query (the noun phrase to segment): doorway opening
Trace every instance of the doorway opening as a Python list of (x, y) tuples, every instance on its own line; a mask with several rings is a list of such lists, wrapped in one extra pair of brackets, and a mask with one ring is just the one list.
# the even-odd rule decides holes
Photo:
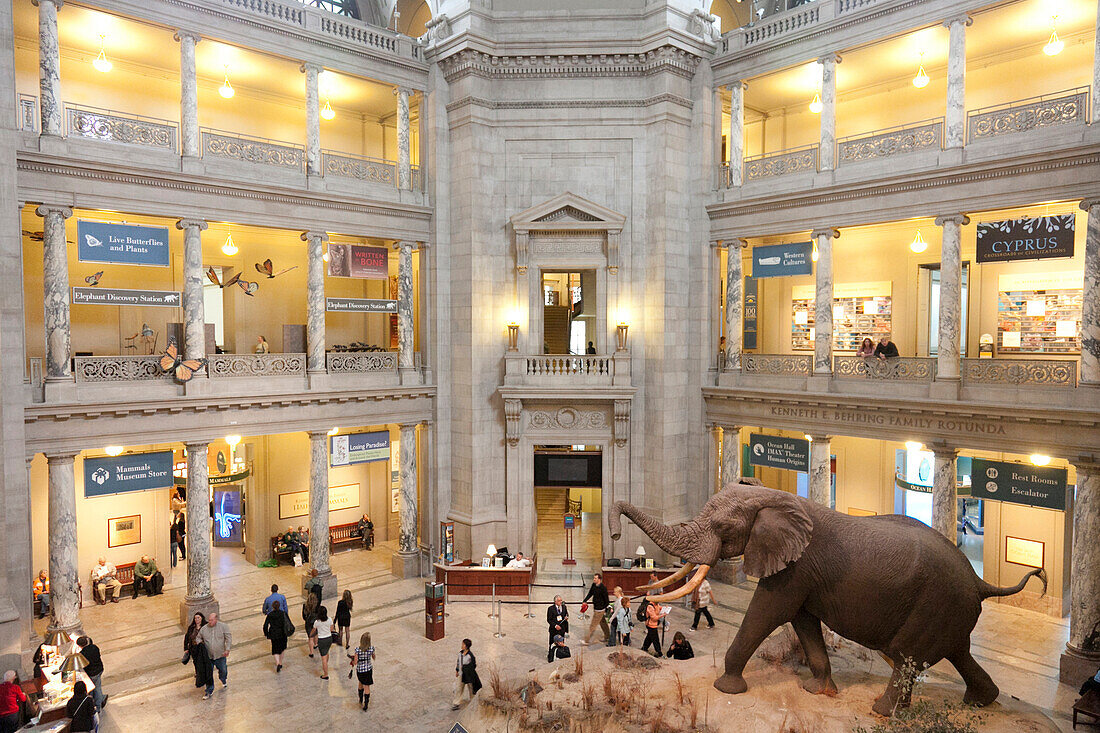
[[(940, 303), (941, 271), (939, 263), (923, 267), (928, 273), (927, 346), (928, 356), (934, 356), (938, 355), (938, 324)], [(965, 358), (967, 346), (968, 286), (969, 272), (969, 263), (963, 262), (961, 270), (960, 356)]]
[(597, 352), (599, 345), (597, 330), (596, 285), (596, 270), (582, 270), (574, 272), (563, 271), (559, 272), (544, 271), (542, 275), (543, 309), (543, 354), (571, 354), (580, 355)]
[(602, 536), (603, 499), (602, 494), (602, 449), (596, 445), (550, 446), (535, 446), (534, 453), (534, 482), (536, 517), (536, 550), (539, 560), (539, 571), (561, 569), (567, 550), (566, 514), (575, 517), (572, 533), (572, 556), (576, 561), (576, 569), (587, 574), (602, 565)]

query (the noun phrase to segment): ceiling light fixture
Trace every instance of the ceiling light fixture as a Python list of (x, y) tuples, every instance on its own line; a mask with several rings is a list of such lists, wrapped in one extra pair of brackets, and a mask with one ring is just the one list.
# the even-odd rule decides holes
[(234, 434), (225, 436), (225, 440), (228, 445), (235, 448), (241, 441), (241, 436)]
[(909, 246), (912, 252), (917, 253), (922, 253), (927, 250), (928, 246), (922, 235), (920, 230), (918, 229), (914, 238)]
[(1057, 15), (1053, 15), (1051, 20), (1052, 26), (1052, 30), (1047, 43), (1043, 48), (1043, 52), (1047, 55), (1052, 57), (1059, 54), (1064, 48), (1064, 42), (1057, 36), (1056, 27)]
[(125, 450), (123, 446), (107, 446), (103, 451), (109, 456), (114, 457), (122, 454)]
[(219, 93), (223, 98), (228, 99), (232, 98), (235, 94), (235, 90), (231, 85), (228, 76), (228, 65), (225, 65), (225, 72), (223, 85), (219, 89)]
[(813, 262), (817, 262), (819, 258), (819, 252), (817, 243), (816, 238), (813, 243), (812, 248), (811, 258)]
[(237, 254), (239, 250), (238, 246), (234, 242), (230, 232), (220, 250), (227, 256), (233, 256)]
[(334, 436), (338, 434), (339, 432), (339, 427), (334, 427), (326, 434), (329, 436)]
[(110, 72), (112, 70), (113, 66), (112, 62), (106, 57), (105, 50), (105, 35), (100, 33), (101, 45), (101, 49), (97, 57), (93, 62), (93, 67), (98, 71), (104, 73)]
[(823, 104), (820, 97), (820, 94), (816, 93), (815, 94), (809, 106), (809, 110), (815, 114), (820, 114), (823, 109)]
[(920, 61), (918, 71), (916, 75), (912, 80), (913, 86), (919, 89), (923, 89), (930, 83), (930, 79), (923, 65), (923, 50), (920, 54)]
[(923, 444), (919, 442), (915, 441), (907, 441), (905, 444), (907, 450), (912, 452), (919, 451), (923, 448)]
[(320, 117), (326, 121), (334, 119), (335, 113), (332, 107), (328, 98), (326, 97), (324, 105), (320, 112)]
[(1050, 456), (1039, 454), (1033, 454), (1030, 456), (1030, 460), (1034, 466), (1045, 466), (1049, 464), (1051, 460)]

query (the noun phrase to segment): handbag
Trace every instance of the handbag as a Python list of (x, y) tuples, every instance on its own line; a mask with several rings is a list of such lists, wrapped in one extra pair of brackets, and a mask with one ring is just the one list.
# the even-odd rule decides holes
[(191, 654), (189, 650), (185, 651), (181, 659), (181, 664), (186, 665), (190, 662)]
[(284, 613), (284, 628), (285, 636), (289, 637), (292, 636), (295, 630), (295, 627), (288, 615)]

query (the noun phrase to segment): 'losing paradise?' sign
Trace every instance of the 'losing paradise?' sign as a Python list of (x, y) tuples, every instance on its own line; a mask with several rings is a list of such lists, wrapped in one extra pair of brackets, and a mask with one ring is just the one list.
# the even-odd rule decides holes
[(976, 259), (978, 263), (1070, 257), (1074, 256), (1075, 226), (1075, 214), (1069, 213), (1059, 215), (1036, 217), (1023, 217), (1015, 219), (978, 223), (976, 233)]
[(388, 431), (330, 436), (330, 467), (344, 466), (375, 461), (388, 461), (390, 457), (390, 443)]
[(1067, 471), (1063, 469), (995, 461), (973, 458), (971, 471), (972, 497), (988, 500), (996, 500), (1064, 511), (1067, 488)]
[(90, 287), (73, 287), (72, 298), (72, 304), (78, 304), (130, 306), (181, 307), (181, 293), (177, 291), (164, 291), (121, 289), (106, 289)]
[(750, 434), (749, 451), (751, 465), (777, 468), (805, 472), (809, 471), (809, 441), (804, 439), (790, 438), (759, 434)]
[(333, 297), (327, 297), (326, 302), (326, 310), (330, 312), (369, 313), (397, 313), (397, 301), (386, 299), (364, 299)]
[(813, 246), (811, 242), (799, 243), (752, 247), (752, 277), (757, 278), (780, 277), (811, 274), (813, 270), (812, 255)]
[(159, 451), (109, 457), (87, 458), (83, 461), (84, 477), (84, 493), (86, 498), (129, 492), (170, 488), (173, 484), (173, 451)]
[(168, 228), (78, 220), (78, 259), (82, 262), (168, 267), (170, 263)]

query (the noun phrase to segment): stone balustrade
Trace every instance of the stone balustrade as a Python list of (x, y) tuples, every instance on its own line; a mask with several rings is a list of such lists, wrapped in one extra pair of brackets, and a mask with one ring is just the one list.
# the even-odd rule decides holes
[(613, 355), (528, 355), (512, 352), (505, 355), (505, 385), (592, 387), (620, 385), (630, 385), (630, 360), (628, 352), (617, 352)]
[(213, 354), (208, 359), (207, 370), (210, 378), (227, 377), (286, 376), (306, 374), (306, 355), (302, 353), (270, 353), (268, 354)]
[(1034, 386), (1073, 388), (1077, 386), (1078, 361), (1074, 360), (1032, 359), (970, 359), (962, 359), (961, 379), (964, 385)]
[(66, 131), (69, 136), (76, 136), (110, 142), (168, 150), (174, 153), (178, 150), (178, 126), (174, 122), (91, 107), (65, 104)]
[(160, 367), (160, 355), (120, 355), (111, 356), (74, 357), (76, 384), (93, 383), (104, 383), (152, 380), (171, 380), (171, 374), (163, 372)]
[(328, 373), (397, 373), (398, 352), (328, 352), (326, 358)]
[(744, 159), (744, 179), (747, 183), (752, 181), (804, 172), (816, 172), (818, 165), (819, 147), (817, 144)]
[(300, 172), (304, 171), (305, 159), (305, 150), (304, 146), (233, 133), (202, 128), (202, 158), (221, 158), (271, 166)]
[(396, 186), (397, 176), (397, 162), (326, 150), (322, 154), (322, 167), (323, 175), (349, 178), (392, 186)]
[(942, 117), (911, 125), (900, 126), (843, 138), (838, 141), (838, 160), (840, 164), (890, 157), (919, 150), (930, 149), (938, 150), (942, 148), (944, 121)]
[(925, 357), (899, 357), (883, 359), (854, 356), (833, 356), (833, 376), (839, 379), (856, 378), (922, 382), (932, 382), (936, 372), (936, 359)]
[(763, 354), (743, 353), (742, 358), (742, 372), (748, 374), (757, 374), (781, 376), (808, 376), (812, 373), (813, 365), (813, 357), (809, 355), (779, 354)]
[(970, 111), (968, 115), (968, 142), (1049, 127), (1072, 124), (1085, 125), (1088, 121), (1089, 87), (1082, 87), (1077, 89), (1011, 102), (1007, 104)]

